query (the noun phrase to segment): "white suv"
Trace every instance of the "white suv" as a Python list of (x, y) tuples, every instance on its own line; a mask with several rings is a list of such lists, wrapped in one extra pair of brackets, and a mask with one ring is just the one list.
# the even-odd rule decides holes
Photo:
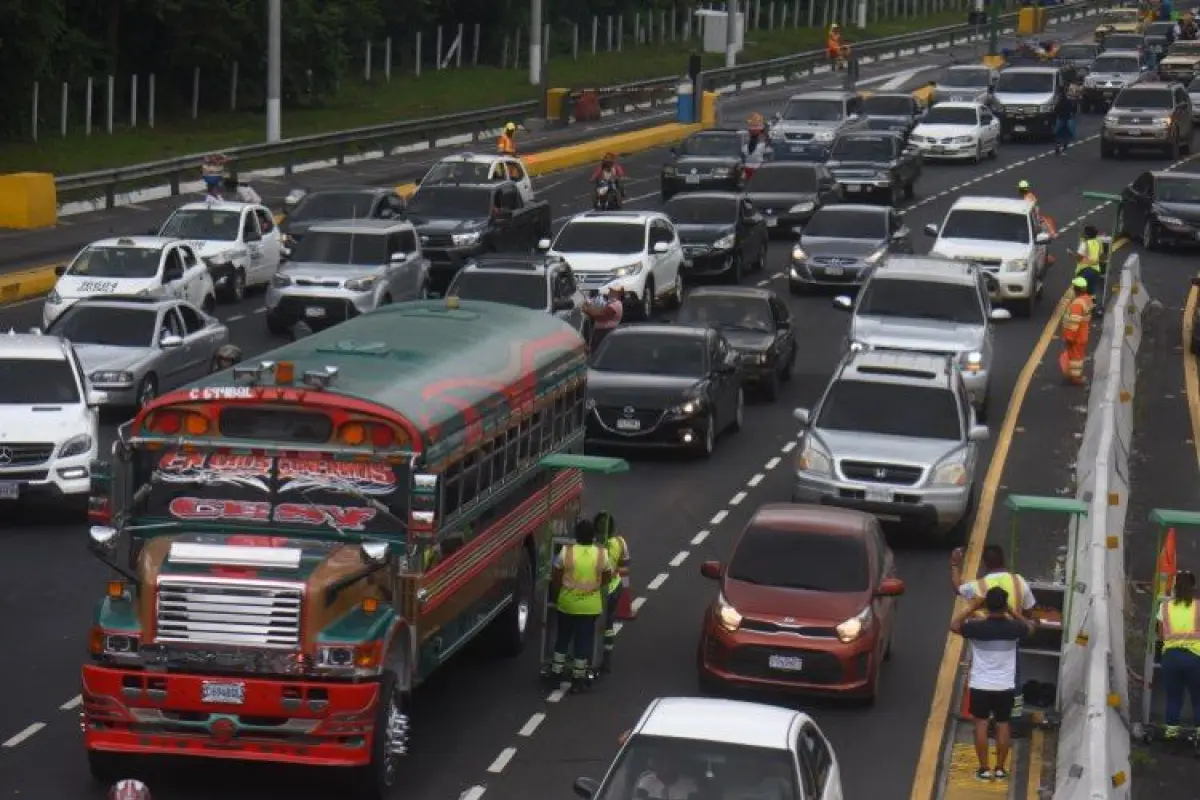
[(593, 211), (576, 215), (560, 230), (552, 246), (549, 239), (540, 240), (539, 248), (567, 261), (586, 295), (593, 297), (609, 285), (621, 285), (625, 291), (627, 313), (648, 320), (656, 304), (676, 306), (681, 302), (683, 293), (681, 270), (684, 251), (672, 221), (664, 213), (647, 211)]
[(0, 508), (14, 502), (39, 499), (54, 500), (71, 499), (86, 500), (91, 490), (90, 462), (98, 456), (98, 407), (107, 399), (103, 393), (90, 391), (79, 361), (69, 343), (58, 337), (35, 334), (9, 334), (0, 338)]
[(926, 226), (925, 233), (938, 238), (929, 254), (974, 263), (982, 272), (992, 301), (1012, 304), (1018, 316), (1030, 317), (1041, 294), (1048, 265), (1047, 255), (1052, 236), (1039, 225), (1032, 201), (1015, 198), (981, 197), (962, 197), (954, 203), (940, 228), (932, 223)]

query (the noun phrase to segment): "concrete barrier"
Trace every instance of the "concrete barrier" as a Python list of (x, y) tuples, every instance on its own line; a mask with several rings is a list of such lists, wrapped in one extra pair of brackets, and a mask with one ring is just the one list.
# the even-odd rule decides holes
[(57, 200), (54, 175), (46, 173), (25, 173), (0, 175), (0, 229), (30, 230), (54, 226), (57, 221)]

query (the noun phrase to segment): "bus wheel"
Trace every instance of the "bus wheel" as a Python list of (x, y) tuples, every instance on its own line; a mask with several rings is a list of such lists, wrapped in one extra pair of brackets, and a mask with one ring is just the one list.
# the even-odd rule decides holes
[(535, 606), (534, 588), (535, 584), (533, 563), (528, 550), (522, 547), (519, 570), (512, 588), (512, 601), (491, 624), (489, 632), (489, 651), (502, 658), (512, 658), (518, 656), (525, 646), (529, 625), (533, 617)]
[(398, 688), (396, 676), (390, 671), (384, 671), (380, 677), (379, 701), (375, 713), (370, 762), (354, 770), (354, 781), (363, 800), (385, 800), (397, 782), (401, 758), (408, 753), (410, 719), (406, 716), (402, 693)]

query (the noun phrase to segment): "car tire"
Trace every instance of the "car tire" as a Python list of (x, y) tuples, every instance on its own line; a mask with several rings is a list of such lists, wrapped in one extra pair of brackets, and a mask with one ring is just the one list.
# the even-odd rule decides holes
[(990, 384), (985, 390), (985, 394), (982, 402), (976, 412), (975, 418), (978, 424), (987, 425), (990, 409)]
[(703, 459), (707, 459), (711, 457), (715, 449), (716, 429), (715, 419), (713, 415), (710, 411), (707, 417), (704, 436), (701, 439), (695, 446), (695, 455)]
[(122, 754), (88, 749), (87, 757), (89, 772), (93, 780), (107, 789), (116, 782), (129, 777), (137, 772), (131, 770), (132, 759)]
[(1172, 140), (1167, 149), (1167, 156), (1173, 161), (1179, 160), (1181, 153), (1181, 141), (1177, 132), (1175, 136)]
[(1034, 313), (1038, 298), (1038, 293), (1035, 289), (1028, 298), (1021, 299), (1013, 302), (1015, 316), (1023, 318), (1032, 318)]
[(246, 276), (244, 270), (240, 268), (234, 270), (229, 287), (224, 292), (223, 300), (230, 303), (238, 303), (244, 300), (246, 292)]
[(781, 373), (780, 378), (782, 383), (790, 382), (794, 373), (795, 361), (798, 356), (798, 347), (794, 347)]
[(207, 314), (212, 315), (215, 313), (216, 305), (216, 298), (210, 294), (204, 298), (201, 308)]
[(780, 383), (780, 377), (779, 373), (773, 371), (768, 379), (763, 382), (762, 391), (764, 399), (770, 402), (776, 401), (779, 397)]
[(158, 396), (158, 386), (156, 377), (152, 374), (147, 374), (139, 384), (136, 397), (137, 408), (143, 408)]
[(1148, 251), (1153, 251), (1159, 249), (1160, 245), (1153, 221), (1148, 218), (1142, 230), (1141, 238), (1143, 247)]
[(652, 319), (654, 307), (655, 285), (653, 278), (649, 278), (644, 286), (643, 295), (636, 315), (642, 320), (647, 321)]
[(735, 286), (740, 284), (743, 271), (741, 255), (737, 252), (733, 252), (730, 256), (730, 264), (725, 276), (728, 283)]
[(1123, 204), (1119, 204), (1117, 212), (1117, 220), (1113, 234), (1116, 237), (1127, 237), (1131, 235), (1126, 220), (1126, 211)]
[(528, 549), (522, 547), (519, 571), (513, 582), (512, 591), (513, 600), (491, 623), (487, 632), (489, 651), (497, 657), (506, 659), (518, 657), (524, 649), (527, 642), (530, 623), (533, 619), (536, 606), (535, 578), (533, 560)]
[(769, 240), (764, 240), (763, 245), (753, 266), (753, 271), (757, 273), (763, 272), (766, 268), (769, 246)]
[(978, 165), (983, 161), (984, 155), (983, 146), (981, 142), (976, 145), (977, 146), (975, 154), (972, 160), (974, 164)]
[(889, 204), (893, 208), (898, 208), (903, 204), (904, 194), (905, 194), (903, 185), (893, 184), (893, 185), (890, 191)]
[[(407, 745), (408, 734), (398, 730), (397, 717), (404, 717), (404, 701), (395, 673), (386, 670), (380, 678), (379, 707), (375, 710), (374, 729), (377, 733), (372, 737), (371, 758), (369, 764), (351, 769), (351, 782), (357, 790), (354, 794), (368, 800), (385, 800), (397, 782), (399, 753), (391, 752), (393, 746)], [(403, 743), (394, 741), (396, 736), (403, 736)]]
[(976, 503), (977, 486), (971, 484), (967, 505), (963, 515), (957, 523), (951, 528), (946, 537), (945, 544), (951, 547), (958, 547), (968, 541), (974, 522)]
[(1180, 143), (1181, 152), (1190, 156), (1193, 152), (1193, 145), (1194, 127)]
[(916, 196), (916, 189), (915, 185), (917, 180), (915, 177), (904, 186), (904, 196), (906, 200), (913, 200)]
[(742, 429), (744, 422), (745, 398), (745, 393), (743, 388), (739, 388), (737, 395), (734, 416), (729, 425), (729, 431), (734, 433), (738, 432)]
[(677, 309), (682, 305), (684, 292), (682, 273), (677, 270), (673, 285), (666, 300), (667, 305), (671, 309)]

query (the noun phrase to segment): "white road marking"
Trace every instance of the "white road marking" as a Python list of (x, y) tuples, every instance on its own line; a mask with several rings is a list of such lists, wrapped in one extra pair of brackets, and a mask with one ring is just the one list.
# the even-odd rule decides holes
[(59, 707), (61, 711), (69, 711), (75, 709), (81, 704), (82, 700), (81, 695), (77, 695), (66, 702)]
[(715, 526), (720, 524), (728, 515), (728, 511), (723, 509), (714, 514), (710, 521), (710, 524)]
[(707, 539), (710, 534), (709, 530), (701, 530), (692, 538), (690, 543), (694, 546), (699, 546)]
[(502, 773), (506, 767), (517, 753), (516, 747), (507, 747), (502, 751), (487, 769), (488, 773), (497, 774)]
[(546, 719), (546, 714), (542, 712), (538, 712), (533, 714), (520, 730), (518, 731), (518, 735), (526, 738), (531, 737), (540, 725)]
[(647, 598), (643, 597), (637, 597), (632, 600), (631, 607), (635, 614), (638, 613), (645, 603)]
[(0, 746), (7, 748), (14, 748), (18, 746), (47, 726), (42, 722), (35, 722), (17, 734), (5, 741)]
[(471, 787), (460, 795), (460, 800), (480, 800), (484, 795), (487, 788), (477, 785)]
[(262, 308), (257, 309), (253, 312), (256, 314), (265, 314), (268, 310), (264, 307)]
[(758, 281), (756, 285), (759, 287), (763, 287), (768, 285), (769, 284), (771, 279), (766, 279)]
[(561, 701), (566, 694), (566, 690), (560, 687), (554, 690), (548, 695), (546, 699), (548, 703), (557, 703)]
[(238, 314), (229, 317), (225, 320), (226, 324), (244, 319), (247, 316), (244, 314)]
[(685, 562), (689, 555), (689, 551), (685, 550), (681, 550), (671, 559), (669, 563), (672, 568), (677, 568)]
[(773, 457), (769, 460), (768, 460), (764, 466), (764, 469), (768, 471), (772, 470), (778, 466), (781, 460), (779, 457)]
[(669, 573), (663, 572), (657, 575), (646, 587), (648, 591), (656, 591), (666, 582), (669, 577)]
[(612, 628), (614, 635), (618, 635), (623, 629), (623, 622), (619, 621), (615, 621), (612, 626)]
[(732, 497), (729, 504), (732, 506), (736, 506), (739, 505), (745, 499), (747, 495), (745, 491), (740, 491)]
[(748, 480), (747, 485), (750, 487), (755, 487), (759, 485), (765, 476), (761, 473), (757, 473)]
[(790, 441), (782, 447), (782, 453), (790, 453), (796, 446), (796, 442)]

